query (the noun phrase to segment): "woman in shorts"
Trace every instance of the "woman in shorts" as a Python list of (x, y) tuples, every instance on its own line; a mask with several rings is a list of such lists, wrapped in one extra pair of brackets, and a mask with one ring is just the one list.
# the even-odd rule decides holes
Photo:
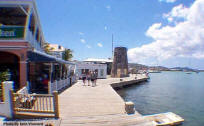
[(85, 87), (86, 78), (86, 74), (83, 74), (82, 77), (83, 83)]

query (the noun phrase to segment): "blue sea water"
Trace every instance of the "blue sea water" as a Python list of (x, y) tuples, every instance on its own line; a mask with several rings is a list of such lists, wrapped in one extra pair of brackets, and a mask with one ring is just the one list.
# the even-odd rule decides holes
[(124, 99), (126, 101), (133, 101), (135, 105), (136, 110), (140, 113), (144, 115), (160, 113), (167, 112), (173, 112), (179, 115), (185, 119), (185, 121), (182, 126), (204, 126), (204, 73), (199, 73), (187, 74), (184, 72), (164, 72), (160, 73), (150, 73), (150, 79), (148, 82), (144, 82), (138, 85), (135, 85), (118, 91)]

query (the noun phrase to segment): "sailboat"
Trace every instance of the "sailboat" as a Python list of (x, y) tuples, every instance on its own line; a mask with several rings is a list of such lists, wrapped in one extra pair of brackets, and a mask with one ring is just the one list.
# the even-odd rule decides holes
[(183, 71), (187, 74), (192, 74), (194, 72), (192, 70), (188, 69), (184, 69)]
[(186, 72), (186, 74), (192, 74), (192, 72), (188, 71), (190, 72)]

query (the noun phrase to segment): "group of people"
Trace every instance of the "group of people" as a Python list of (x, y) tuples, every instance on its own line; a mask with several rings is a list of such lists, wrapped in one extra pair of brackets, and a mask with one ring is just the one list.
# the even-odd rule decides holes
[(90, 71), (86, 74), (82, 74), (83, 85), (85, 86), (86, 84), (86, 80), (88, 81), (88, 85), (89, 87), (91, 83), (92, 87), (96, 86), (96, 84), (98, 73), (94, 71)]

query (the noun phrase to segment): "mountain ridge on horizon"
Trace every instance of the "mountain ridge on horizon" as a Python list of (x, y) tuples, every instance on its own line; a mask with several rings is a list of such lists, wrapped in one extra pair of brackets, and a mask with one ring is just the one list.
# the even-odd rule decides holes
[(157, 66), (150, 66), (137, 63), (128, 63), (128, 66), (131, 68), (140, 68), (151, 69), (155, 69), (159, 70), (157, 69), (161, 70), (170, 71), (174, 69), (177, 69), (179, 71), (204, 71), (204, 70), (200, 69), (195, 69), (188, 67), (171, 67), (159, 66), (161, 65)]

